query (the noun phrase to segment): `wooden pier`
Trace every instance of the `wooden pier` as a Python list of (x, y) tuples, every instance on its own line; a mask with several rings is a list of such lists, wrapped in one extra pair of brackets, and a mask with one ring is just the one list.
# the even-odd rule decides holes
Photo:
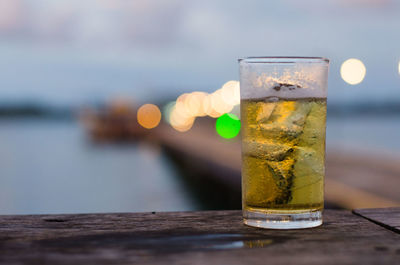
[[(347, 209), (361, 208), (388, 207), (400, 206), (400, 193), (398, 189), (400, 185), (400, 157), (385, 156), (378, 153), (347, 152), (342, 150), (332, 150), (328, 148), (327, 153), (325, 187), (325, 199), (328, 204)], [(217, 135), (210, 121), (206, 120), (198, 120), (190, 131), (184, 133), (178, 132), (165, 124), (159, 127), (153, 134), (151, 140), (158, 142), (173, 154), (177, 156), (187, 167), (202, 170), (204, 175), (211, 179), (222, 183), (232, 191), (237, 193), (237, 196), (240, 200), (241, 168), (240, 139), (236, 138), (231, 140), (223, 139)]]

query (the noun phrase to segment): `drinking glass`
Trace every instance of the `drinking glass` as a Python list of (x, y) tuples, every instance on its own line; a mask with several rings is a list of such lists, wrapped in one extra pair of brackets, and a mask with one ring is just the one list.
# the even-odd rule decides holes
[(315, 227), (322, 224), (322, 215), (324, 200), (325, 148), (327, 82), (329, 59), (318, 57), (250, 57), (239, 60), (240, 76), (241, 110), (242, 132), (242, 202), (244, 223), (250, 226), (277, 229), (291, 229)]

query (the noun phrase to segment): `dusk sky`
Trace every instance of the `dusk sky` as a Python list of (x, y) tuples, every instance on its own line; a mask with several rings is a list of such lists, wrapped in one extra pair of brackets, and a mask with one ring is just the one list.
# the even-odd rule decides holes
[[(331, 59), (329, 82), (329, 97), (332, 102), (350, 102), (356, 99), (381, 101), (400, 98), (400, 77), (399, 72), (400, 50), (400, 2), (392, 0), (369, 0), (249, 1), (245, 2), (228, 0), (214, 1), (98, 0), (0, 0), (0, 103), (34, 101), (57, 104), (78, 104), (115, 97), (126, 96), (142, 102), (174, 97), (183, 92), (198, 90), (210, 92), (217, 89), (228, 80), (238, 80), (238, 69), (237, 58), (247, 56), (286, 55), (311, 56), (322, 56)], [(362, 84), (353, 86), (346, 84), (340, 77), (339, 70), (341, 63), (349, 58), (357, 58), (363, 61), (368, 71)]]

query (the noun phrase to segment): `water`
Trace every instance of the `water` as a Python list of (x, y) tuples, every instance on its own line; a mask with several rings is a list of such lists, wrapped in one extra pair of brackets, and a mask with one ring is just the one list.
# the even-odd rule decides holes
[(131, 145), (125, 144), (117, 145), (94, 145), (87, 141), (84, 133), (76, 122), (57, 122), (34, 120), (1, 120), (0, 128), (0, 214), (76, 213), (93, 212), (127, 212), (150, 211), (175, 211), (194, 210), (198, 208), (179, 179), (178, 175), (159, 147), (142, 144)]

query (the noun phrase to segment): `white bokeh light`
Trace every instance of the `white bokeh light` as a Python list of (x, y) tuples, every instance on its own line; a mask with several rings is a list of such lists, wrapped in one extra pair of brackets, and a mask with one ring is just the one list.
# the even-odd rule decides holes
[(341, 76), (344, 81), (349, 84), (354, 85), (361, 83), (365, 77), (366, 73), (366, 68), (362, 61), (358, 59), (352, 58), (347, 60), (341, 65), (340, 72)]

